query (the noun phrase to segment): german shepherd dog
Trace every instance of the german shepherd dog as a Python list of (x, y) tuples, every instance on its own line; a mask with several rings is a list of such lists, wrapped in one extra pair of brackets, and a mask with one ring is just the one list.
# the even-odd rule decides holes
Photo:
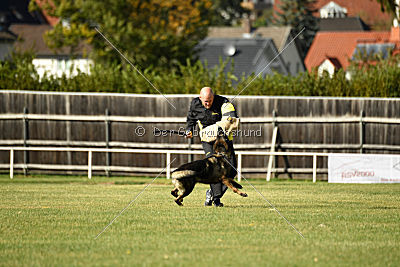
[(182, 207), (183, 198), (189, 195), (192, 191), (196, 183), (211, 184), (221, 182), (238, 194), (243, 197), (247, 197), (247, 194), (237, 190), (242, 188), (241, 185), (234, 181), (234, 177), (230, 177), (232, 173), (236, 173), (233, 167), (227, 160), (232, 156), (232, 152), (227, 143), (227, 137), (221, 129), (217, 134), (217, 139), (214, 144), (213, 148), (215, 153), (210, 157), (184, 164), (172, 172), (172, 182), (175, 187), (170, 193), (175, 197), (175, 202)]

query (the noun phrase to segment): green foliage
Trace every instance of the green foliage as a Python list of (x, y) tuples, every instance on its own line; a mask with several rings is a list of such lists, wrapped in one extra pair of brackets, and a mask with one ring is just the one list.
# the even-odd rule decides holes
[[(348, 69), (351, 79), (347, 79), (345, 71), (339, 70), (332, 78), (326, 73), (320, 78), (314, 73), (301, 73), (296, 76), (286, 76), (279, 74), (264, 77), (257, 77), (253, 82), (254, 75), (247, 77), (237, 77), (233, 75), (234, 62), (232, 62), (232, 70), (224, 71), (230, 61), (220, 62), (219, 66), (210, 70), (199, 61), (193, 63), (188, 59), (185, 64), (177, 64), (177, 68), (166, 71), (148, 68), (143, 71), (144, 75), (153, 83), (158, 90), (164, 94), (197, 94), (200, 88), (207, 86), (214, 88), (218, 94), (237, 95), (240, 91), (242, 95), (276, 95), (299, 96), (334, 96), (345, 97), (350, 96), (373, 97), (400, 97), (400, 70), (399, 66), (400, 60), (397, 56), (388, 59), (376, 61), (375, 65), (364, 65), (356, 62)], [(90, 75), (82, 73), (70, 78), (63, 76), (59, 78), (48, 76), (40, 78), (31, 62), (33, 55), (28, 53), (25, 54), (15, 54), (11, 60), (0, 62), (0, 89), (36, 90), (51, 91), (117, 92), (132, 93), (159, 94), (156, 90), (138, 73), (128, 65), (115, 64), (107, 65), (96, 64), (91, 69)]]
[(396, 6), (397, 8), (396, 0), (376, 0), (381, 6), (381, 10), (390, 14), (394, 17), (396, 18), (399, 15), (397, 14), (396, 13)]
[(213, 0), (211, 19), (211, 24), (215, 26), (234, 26), (242, 24), (240, 20), (245, 16), (249, 16), (250, 10), (246, 9), (241, 6), (242, 0)]
[(299, 36), (297, 41), (300, 45), (301, 51), (300, 51), (302, 58), (305, 58), (308, 50), (312, 43), (313, 39), (315, 35), (318, 30), (318, 19), (311, 14), (315, 11), (312, 7), (316, 0), (301, 0), (297, 1), (291, 0), (280, 0), (281, 4), (277, 6), (280, 10), (276, 11), (277, 19), (275, 20), (275, 24), (285, 26), (291, 26), (294, 34), (296, 35), (301, 32)]
[(20, 89), (25, 88), (25, 90), (39, 90), (40, 86), (39, 76), (32, 62), (34, 55), (33, 51), (28, 51), (23, 53), (13, 52), (11, 56), (10, 60), (0, 61), (0, 79), (1, 89), (11, 88)]
[(273, 12), (274, 14), (273, 9), (267, 9), (263, 10), (261, 15), (257, 17), (257, 18), (253, 23), (253, 27), (257, 28), (258, 27), (263, 27), (268, 26), (272, 24)]
[[(137, 0), (107, 0), (103, 1), (91, 0), (80, 1), (64, 0), (44, 0), (42, 7), (49, 15), (60, 18), (60, 22), (51, 30), (46, 33), (45, 39), (48, 46), (55, 50), (67, 47), (74, 53), (81, 44), (89, 43), (93, 49), (91, 56), (98, 62), (121, 62), (118, 53), (95, 31), (95, 25), (129, 58), (142, 68), (155, 68), (168, 69), (186, 61), (186, 58), (192, 58), (195, 45), (207, 35), (207, 27), (210, 23), (209, 16), (212, 3), (208, 0), (191, 1), (181, 0), (149, 0), (145, 1)], [(31, 9), (39, 8), (35, 5), (30, 4)]]

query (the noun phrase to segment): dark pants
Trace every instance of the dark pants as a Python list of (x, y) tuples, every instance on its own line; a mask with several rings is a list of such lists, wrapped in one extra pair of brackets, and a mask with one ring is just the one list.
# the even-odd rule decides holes
[[(224, 194), (228, 188), (228, 187), (220, 182), (221, 183), (210, 184), (211, 192), (214, 199), (217, 198), (221, 198)], [(210, 157), (214, 154), (213, 147), (214, 142), (202, 142), (202, 146), (204, 151), (206, 155), (206, 157)], [(236, 170), (237, 166), (237, 163), (232, 141), (229, 141), (228, 144), (229, 148), (232, 150), (232, 154), (230, 158), (228, 159), (231, 164), (235, 167)], [(237, 173), (235, 169), (229, 175), (229, 177), (235, 177)]]

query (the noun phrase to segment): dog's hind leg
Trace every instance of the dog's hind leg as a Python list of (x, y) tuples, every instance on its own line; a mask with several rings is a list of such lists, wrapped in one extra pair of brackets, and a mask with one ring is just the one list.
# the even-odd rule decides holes
[(187, 196), (190, 192), (188, 194), (186, 189), (183, 193), (178, 196), (177, 197), (175, 200), (175, 201), (178, 205), (183, 206), (183, 198)]
[(222, 179), (222, 183), (229, 187), (233, 192), (238, 194), (243, 197), (247, 197), (248, 195), (246, 193), (242, 192), (238, 189), (232, 185), (231, 181), (228, 179), (223, 177)]
[(179, 195), (175, 200), (175, 201), (178, 205), (182, 206), (183, 198), (189, 195), (193, 190), (195, 185), (195, 181), (193, 180), (186, 180), (182, 181), (181, 181), (179, 189), (180, 194)]

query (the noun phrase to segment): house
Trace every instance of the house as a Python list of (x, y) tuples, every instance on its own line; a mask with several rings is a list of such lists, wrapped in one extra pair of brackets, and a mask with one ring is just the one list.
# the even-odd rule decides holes
[[(330, 2), (326, 4), (319, 8), (319, 12), (320, 18), (343, 18), (347, 17), (347, 15), (348, 11), (346, 7), (343, 7), (332, 1), (330, 1)], [(322, 2), (317, 2), (319, 3), (323, 2), (321, 1)]]
[(40, 77), (43, 77), (45, 74), (60, 77), (65, 74), (68, 77), (77, 75), (79, 71), (86, 73), (90, 73), (90, 67), (93, 63), (92, 60), (88, 59), (88, 55), (91, 50), (90, 46), (82, 44), (77, 48), (77, 53), (73, 53), (68, 48), (64, 48), (55, 52), (48, 47), (45, 42), (44, 37), (45, 32), (52, 29), (52, 25), (45, 25), (14, 24), (9, 29), (18, 36), (18, 41), (15, 41), (13, 45), (15, 50), (20, 51), (27, 51), (32, 50), (36, 55), (32, 62), (34, 65)]
[(359, 0), (355, 1), (341, 0), (316, 0), (313, 5), (315, 11), (313, 15), (322, 19), (331, 18), (359, 17), (370, 27), (375, 30), (386, 30), (390, 28), (392, 21), (391, 14), (382, 12), (380, 4), (375, 0)]
[(234, 67), (233, 74), (239, 78), (243, 75), (248, 76), (253, 73), (256, 74), (267, 75), (272, 74), (275, 72), (285, 75), (290, 74), (282, 59), (278, 54), (278, 51), (272, 39), (270, 38), (207, 38), (199, 43), (198, 49), (200, 49), (199, 58), (202, 62), (206, 62), (208, 67), (212, 68), (220, 64), (220, 60), (224, 61), (228, 60), (229, 62), (225, 68), (225, 72), (227, 72), (231, 69), (233, 61)]
[(13, 44), (19, 37), (9, 29), (11, 24), (21, 23), (38, 24), (42, 24), (46, 23), (45, 17), (39, 12), (29, 12), (28, 9), (29, 0), (2, 0), (0, 3), (0, 60), (4, 60), (9, 56), (13, 49)]
[(6, 30), (1, 30), (2, 28), (1, 24), (0, 26), (0, 60), (2, 60), (6, 59), (8, 55), (12, 52), (14, 42), (17, 40), (17, 36), (11, 32)]
[(334, 57), (327, 57), (327, 58), (323, 60), (323, 61), (318, 67), (318, 75), (321, 76), (322, 76), (324, 72), (326, 72), (328, 73), (330, 77), (332, 77), (334, 73), (338, 70), (342, 68), (342, 66), (338, 59)]
[(292, 75), (296, 75), (300, 72), (306, 71), (298, 49), (296, 42), (293, 42), (293, 34), (290, 27), (263, 27), (253, 28), (249, 21), (244, 20), (243, 27), (210, 27), (208, 33), (208, 38), (223, 38), (227, 40), (236, 39), (264, 39), (268, 38), (272, 40), (277, 51), (281, 52), (280, 59), (283, 63), (287, 74)]
[(249, 20), (243, 20), (242, 27), (231, 27), (215, 26), (209, 27), (207, 37), (212, 38), (253, 38), (257, 37), (268, 38), (272, 38), (276, 46), (279, 50), (283, 49), (288, 39), (290, 40), (291, 28), (287, 26), (279, 27), (274, 26), (268, 27), (263, 27), (253, 28)]
[[(380, 4), (375, 0), (359, 0), (355, 1), (341, 0), (314, 0), (309, 8), (314, 11), (313, 14), (314, 16), (322, 19), (333, 18), (358, 17), (369, 27), (374, 30), (389, 30), (392, 22), (392, 19), (390, 14), (386, 12), (382, 12)], [(275, 0), (273, 10), (274, 8), (275, 13), (279, 11), (279, 7), (281, 4), (281, 0)]]
[(342, 68), (346, 71), (352, 60), (358, 60), (373, 61), (374, 57), (377, 56), (385, 58), (392, 54), (396, 54), (400, 52), (400, 30), (398, 26), (396, 27), (392, 27), (392, 31), (382, 32), (324, 32), (318, 32), (313, 42), (305, 59), (305, 64), (308, 71), (311, 71), (316, 68), (320, 74), (325, 71), (332, 75), (335, 70)]
[[(29, 51), (33, 51), (36, 56), (32, 63), (34, 64), (40, 76), (43, 77), (45, 73), (59, 77), (63, 75), (72, 76), (77, 74), (78, 70), (82, 72), (88, 73), (90, 69), (91, 61), (87, 59), (87, 55), (90, 51), (90, 47), (86, 45), (80, 45), (76, 54), (72, 55), (71, 51), (65, 48), (56, 52), (48, 48), (44, 40), (44, 35), (46, 31), (51, 30), (54, 25), (58, 23), (58, 19), (51, 17), (44, 13), (37, 11), (31, 12), (28, 10), (29, 0), (5, 0), (0, 3), (0, 61), (9, 57), (12, 51), (17, 51), (22, 52)], [(36, 0), (37, 4), (41, 5), (42, 1)]]
[(28, 7), (30, 0), (2, 0), (0, 3), (0, 21), (4, 23), (6, 20), (9, 25), (12, 24), (49, 24), (49, 19), (52, 20), (52, 18), (48, 16), (45, 16), (42, 12), (38, 11), (34, 11), (32, 12), (28, 10)]

